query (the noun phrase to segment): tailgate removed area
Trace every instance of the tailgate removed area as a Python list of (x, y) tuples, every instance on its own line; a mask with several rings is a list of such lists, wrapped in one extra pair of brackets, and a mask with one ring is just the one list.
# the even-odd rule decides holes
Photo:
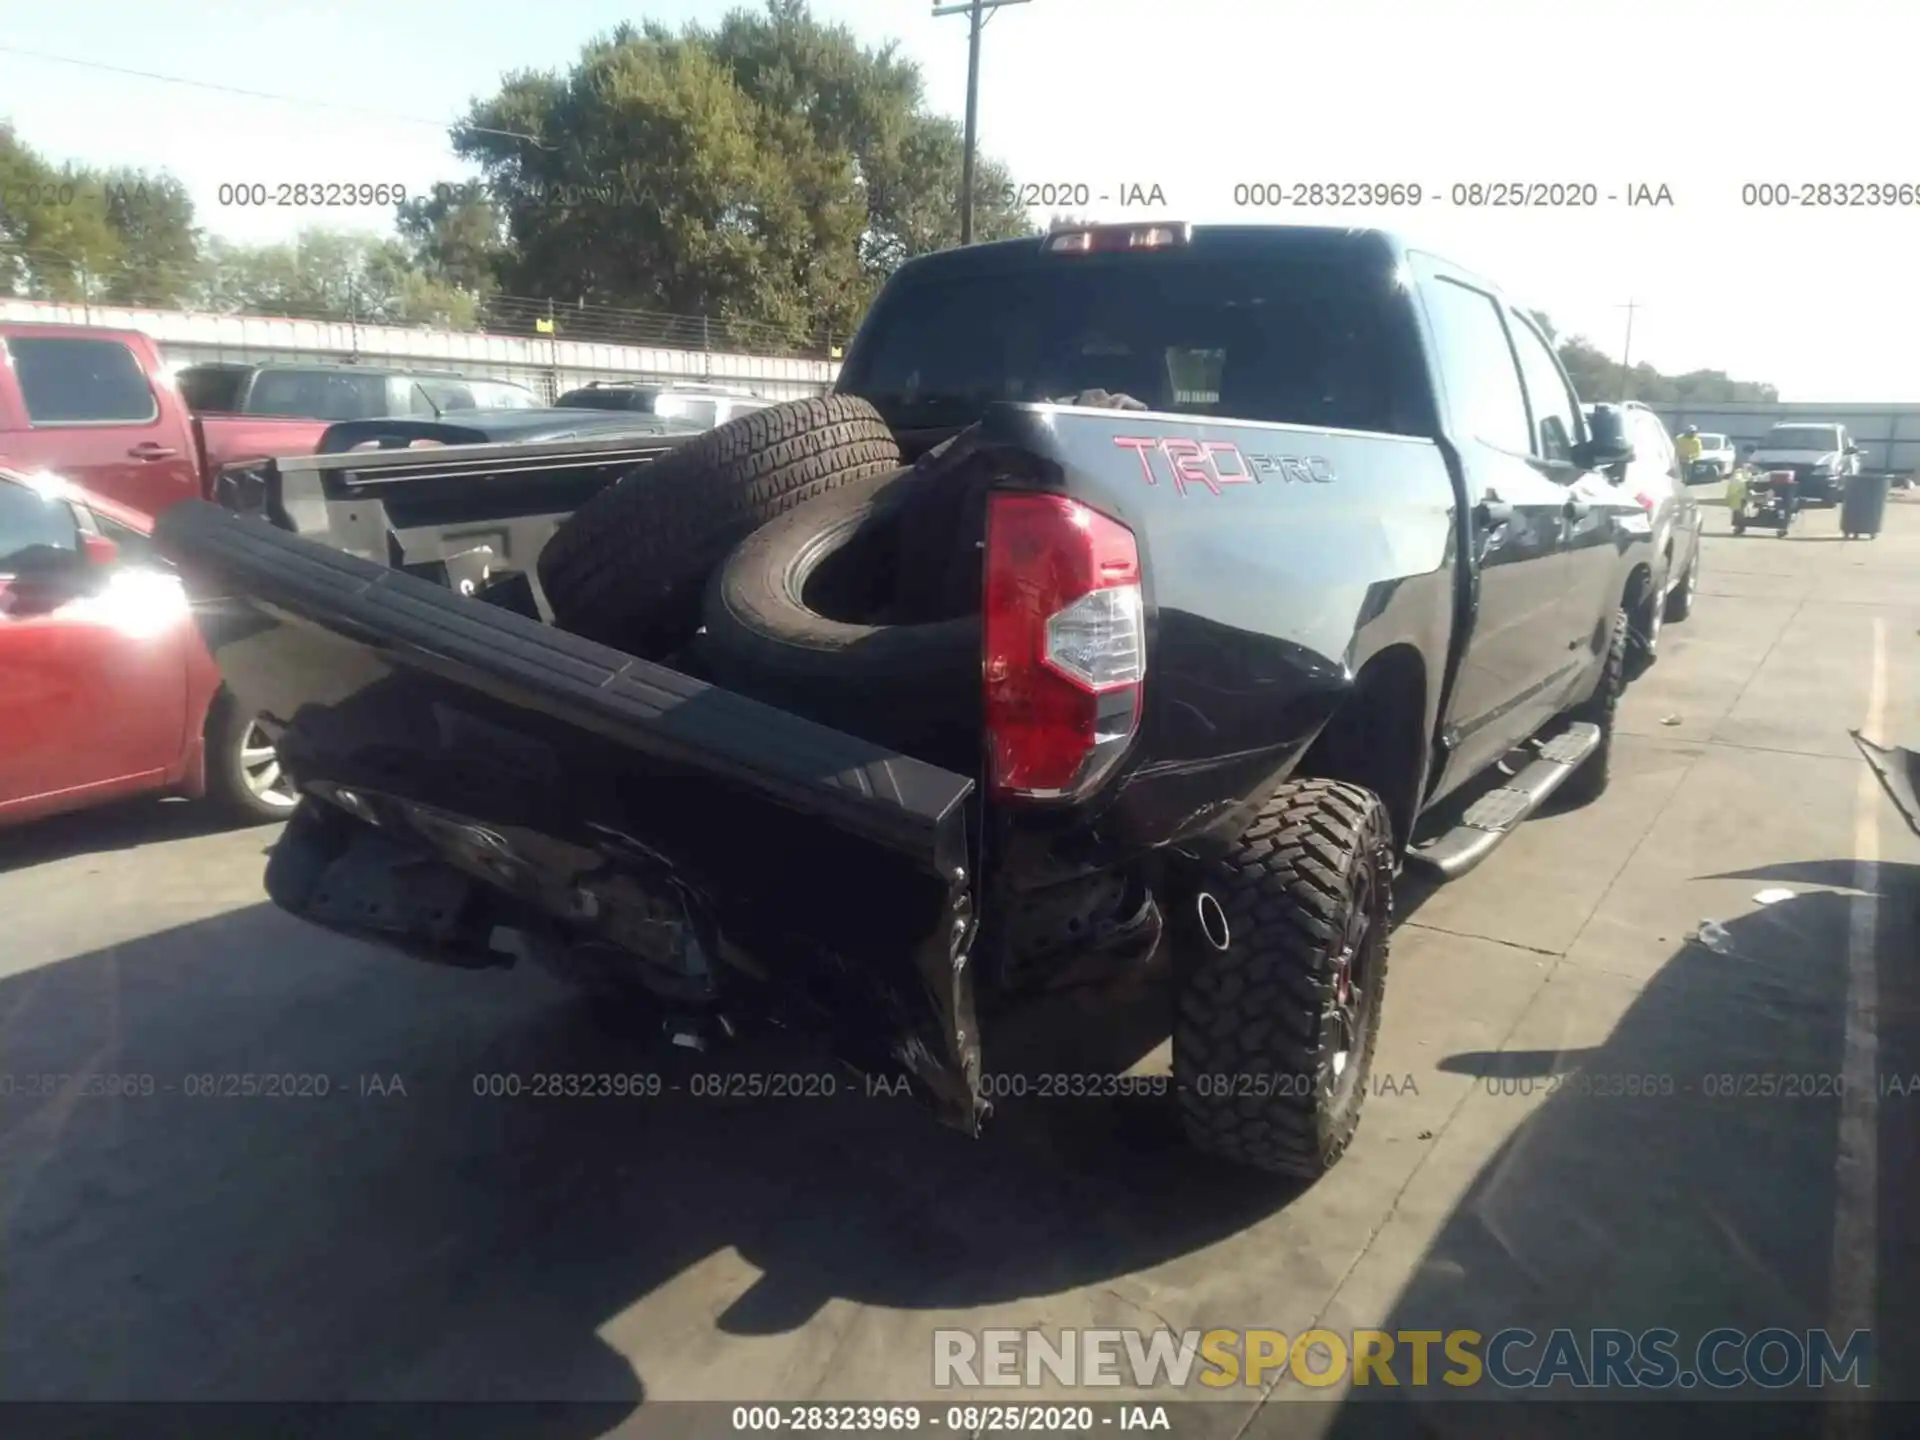
[(846, 1061), (870, 1075), (905, 1079), (947, 1122), (973, 1133), (984, 1114), (970, 956), (976, 925), (968, 837), (972, 780), (203, 501), (168, 510), (155, 531), (158, 548), (183, 569), (202, 613), (201, 628), (230, 689), (262, 718), (303, 798), (268, 864), (273, 901), (305, 919), (437, 962), (485, 967), (528, 957), (610, 976), (646, 972), (648, 989), (724, 1015), (760, 1005), (811, 1023)]

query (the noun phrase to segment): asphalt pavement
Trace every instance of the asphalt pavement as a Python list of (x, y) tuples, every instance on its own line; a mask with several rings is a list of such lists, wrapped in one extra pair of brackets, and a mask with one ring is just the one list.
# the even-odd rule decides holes
[[(1613, 787), (1592, 807), (1538, 817), (1463, 881), (1404, 895), (1373, 1092), (1356, 1145), (1332, 1176), (1304, 1192), (1211, 1165), (1182, 1147), (1163, 1102), (1138, 1098), (1015, 1100), (979, 1142), (937, 1129), (908, 1100), (872, 1094), (785, 1035), (696, 1058), (534, 973), (437, 971), (301, 926), (263, 903), (259, 876), (273, 829), (219, 830), (188, 804), (151, 802), (0, 835), (0, 1391), (6, 1400), (598, 1401), (596, 1410), (489, 1409), (498, 1432), (590, 1435), (642, 1424), (657, 1401), (952, 1399), (932, 1386), (932, 1330), (1000, 1326), (1439, 1330), (1735, 1327), (1874, 1331), (1876, 1396), (1905, 1396), (1920, 1320), (1920, 1213), (1908, 1202), (1920, 1156), (1920, 844), (1878, 790), (1847, 732), (1920, 747), (1920, 503), (1896, 499), (1879, 540), (1841, 541), (1832, 511), (1809, 512), (1792, 537), (1732, 537), (1714, 509), (1695, 616), (1665, 630), (1660, 661), (1625, 698)], [(1218, 1434), (1360, 1434), (1381, 1409), (1349, 1384), (1314, 1390), (1291, 1380), (1224, 1393), (1194, 1426)], [(1030, 1024), (1058, 1046), (1077, 1027), (1108, 1038), (1107, 1013), (1151, 1013), (1149, 996), (1073, 1005)], [(1021, 1033), (988, 1062), (1033, 1074), (1091, 1062)], [(1424, 1434), (1483, 1433), (1484, 1416), (1439, 1393), (1417, 1396)], [(530, 1097), (540, 1074), (625, 1076), (626, 1097)]]

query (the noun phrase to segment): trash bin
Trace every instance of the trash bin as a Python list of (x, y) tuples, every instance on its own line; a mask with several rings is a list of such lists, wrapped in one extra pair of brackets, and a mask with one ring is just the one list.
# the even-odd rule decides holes
[(1865, 536), (1870, 538), (1878, 535), (1883, 526), (1890, 486), (1890, 477), (1883, 475), (1854, 475), (1847, 479), (1841, 506), (1840, 529), (1844, 537)]

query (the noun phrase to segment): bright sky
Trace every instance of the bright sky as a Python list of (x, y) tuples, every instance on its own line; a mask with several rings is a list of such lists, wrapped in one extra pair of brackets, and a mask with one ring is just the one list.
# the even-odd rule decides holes
[[(1472, 266), (1618, 356), (1634, 300), (1633, 355), (1670, 372), (1709, 366), (1778, 385), (1788, 400), (1920, 400), (1920, 288), (1906, 279), (1920, 245), (1920, 204), (1898, 209), (1746, 207), (1743, 183), (1920, 182), (1910, 140), (1919, 117), (1902, 62), (1920, 25), (1884, 0), (1828, 0), (1815, 11), (1773, 0), (1622, 0), (1574, 6), (1519, 0), (1437, 5), (1429, 0), (1032, 0), (1002, 9), (983, 32), (980, 143), (1024, 181), (1088, 185), (1095, 213), (1118, 217), (1122, 185), (1160, 186), (1168, 215), (1189, 220), (1378, 223), (1377, 213), (1236, 207), (1235, 185), (1321, 181), (1416, 181), (1430, 199), (1383, 222)], [(279, 239), (310, 223), (386, 228), (383, 211), (259, 211), (217, 204), (223, 181), (400, 182), (415, 190), (468, 175), (447, 149), (444, 126), (512, 69), (565, 67), (586, 40), (626, 18), (718, 19), (724, 0), (545, 0), (531, 8), (452, 0), (181, 0), (18, 6), (0, 34), (0, 45), (327, 103), (327, 109), (248, 99), (0, 52), (0, 115), (50, 158), (170, 169), (190, 186), (206, 228), (234, 239)], [(846, 22), (869, 44), (894, 39), (924, 68), (932, 105), (958, 117), (965, 107), (966, 20), (930, 17), (931, 0), (813, 0), (816, 15)], [(1594, 183), (1598, 208), (1551, 212), (1459, 208), (1443, 202), (1454, 184), (1503, 180)], [(1672, 207), (1629, 208), (1625, 195), (1637, 184), (1671, 189)]]

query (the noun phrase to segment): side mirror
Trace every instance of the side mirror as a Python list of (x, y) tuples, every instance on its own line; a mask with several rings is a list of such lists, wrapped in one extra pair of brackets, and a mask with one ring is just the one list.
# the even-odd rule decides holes
[(79, 549), (34, 542), (0, 558), (0, 571), (10, 571), (19, 581), (43, 582), (71, 577), (89, 567), (87, 557)]
[[(1588, 438), (1575, 447), (1573, 459), (1580, 468), (1589, 471), (1606, 470), (1611, 472), (1635, 460), (1635, 451), (1627, 432), (1625, 414), (1613, 405), (1600, 404), (1594, 406), (1587, 423)], [(1615, 484), (1621, 482), (1610, 473)]]
[(119, 547), (115, 541), (100, 535), (83, 533), (80, 537), (82, 558), (87, 565), (94, 568), (104, 568), (116, 562), (119, 556)]

